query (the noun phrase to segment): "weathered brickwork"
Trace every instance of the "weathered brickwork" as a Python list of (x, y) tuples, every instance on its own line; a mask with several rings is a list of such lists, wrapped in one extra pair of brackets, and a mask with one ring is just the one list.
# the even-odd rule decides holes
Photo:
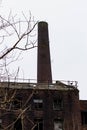
[[(78, 89), (72, 86), (67, 86), (63, 84), (65, 86), (60, 86), (55, 83), (56, 84), (52, 84), (52, 88), (51, 86), (39, 85), (39, 88), (37, 84), (36, 85), (36, 86), (29, 87), (29, 84), (23, 84), (14, 86), (14, 90), (12, 85), (12, 88), (10, 83), (10, 86), (7, 92), (9, 94), (10, 91), (10, 98), (7, 94), (7, 99), (9, 99), (5, 102), (7, 103), (1, 104), (2, 106), (0, 113), (0, 117), (1, 123), (2, 128), (9, 130), (9, 129), (14, 130), (15, 127), (15, 130), (27, 130), (27, 128), (30, 130), (34, 128), (34, 130), (49, 130), (47, 129), (54, 130), (64, 130), (83, 130), (81, 129), (86, 130), (86, 126), (84, 127), (82, 127), (81, 113), (81, 104), (83, 107), (84, 102), (80, 101), (79, 100), (79, 93)], [(37, 128), (37, 122), (41, 122), (40, 127), (42, 128)], [(11, 99), (12, 95), (13, 97), (13, 98), (8, 104), (8, 100)], [(58, 127), (58, 122), (60, 127), (61, 128), (56, 128), (54, 127)], [(18, 88), (17, 90), (17, 86), (20, 86), (19, 90)], [(3, 87), (4, 85), (4, 84), (2, 85)], [(86, 102), (85, 106), (87, 104)], [(4, 87), (2, 88), (5, 89)], [(25, 87), (26, 85), (26, 89)]]

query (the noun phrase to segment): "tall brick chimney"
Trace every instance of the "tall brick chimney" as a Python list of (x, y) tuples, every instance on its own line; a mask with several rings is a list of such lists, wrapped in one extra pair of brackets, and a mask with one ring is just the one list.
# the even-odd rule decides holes
[(48, 28), (48, 24), (45, 22), (42, 21), (38, 23), (38, 55), (37, 70), (37, 82), (40, 83), (52, 83), (52, 79), (51, 66), (50, 56), (49, 41)]

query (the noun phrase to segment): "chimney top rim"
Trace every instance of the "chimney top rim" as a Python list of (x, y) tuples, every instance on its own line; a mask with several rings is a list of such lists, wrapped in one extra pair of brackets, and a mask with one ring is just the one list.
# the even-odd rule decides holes
[(49, 24), (45, 21), (41, 21), (37, 23), (43, 25), (47, 25)]

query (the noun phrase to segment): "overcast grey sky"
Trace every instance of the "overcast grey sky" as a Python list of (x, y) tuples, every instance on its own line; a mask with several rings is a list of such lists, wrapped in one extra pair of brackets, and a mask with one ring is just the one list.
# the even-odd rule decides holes
[[(9, 10), (13, 10), (12, 11), (14, 14), (18, 14), (23, 11), (27, 13), (30, 10), (32, 14), (35, 18), (35, 20), (43, 21), (47, 21), (49, 25), (49, 34), (50, 44), (51, 54), (52, 68), (53, 80), (74, 80), (78, 81), (78, 85), (79, 85), (78, 89), (80, 90), (80, 98), (83, 99), (87, 99), (87, 72), (87, 57), (86, 59), (87, 53), (87, 0), (38, 0), (2, 0), (1, 6), (0, 9), (0, 14), (8, 14)], [(34, 49), (24, 54), (24, 60), (21, 61), (21, 70), (23, 70), (24, 76), (27, 78), (36, 78), (36, 70), (37, 66), (36, 61), (36, 49)]]

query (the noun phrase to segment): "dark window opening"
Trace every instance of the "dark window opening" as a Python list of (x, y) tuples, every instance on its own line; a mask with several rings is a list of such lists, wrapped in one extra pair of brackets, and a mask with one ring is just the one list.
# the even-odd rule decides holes
[(60, 99), (54, 99), (53, 104), (53, 109), (55, 110), (59, 110), (63, 109), (63, 101), (60, 97)]
[(43, 130), (43, 119), (35, 119), (34, 122), (35, 120), (35, 125), (34, 130)]
[(85, 111), (81, 112), (82, 125), (87, 125), (87, 112), (83, 112)]
[(22, 98), (20, 97), (15, 97), (17, 98), (13, 99), (12, 106), (13, 109), (20, 109), (22, 106)]
[(2, 126), (2, 119), (0, 119), (0, 130), (4, 129)]
[(43, 108), (43, 100), (41, 99), (35, 99), (33, 100), (34, 104), (34, 108), (37, 110), (38, 110)]
[(22, 126), (21, 119), (18, 119), (14, 125), (14, 130), (22, 130)]
[(54, 130), (63, 130), (63, 121), (59, 119), (55, 119), (54, 122)]

